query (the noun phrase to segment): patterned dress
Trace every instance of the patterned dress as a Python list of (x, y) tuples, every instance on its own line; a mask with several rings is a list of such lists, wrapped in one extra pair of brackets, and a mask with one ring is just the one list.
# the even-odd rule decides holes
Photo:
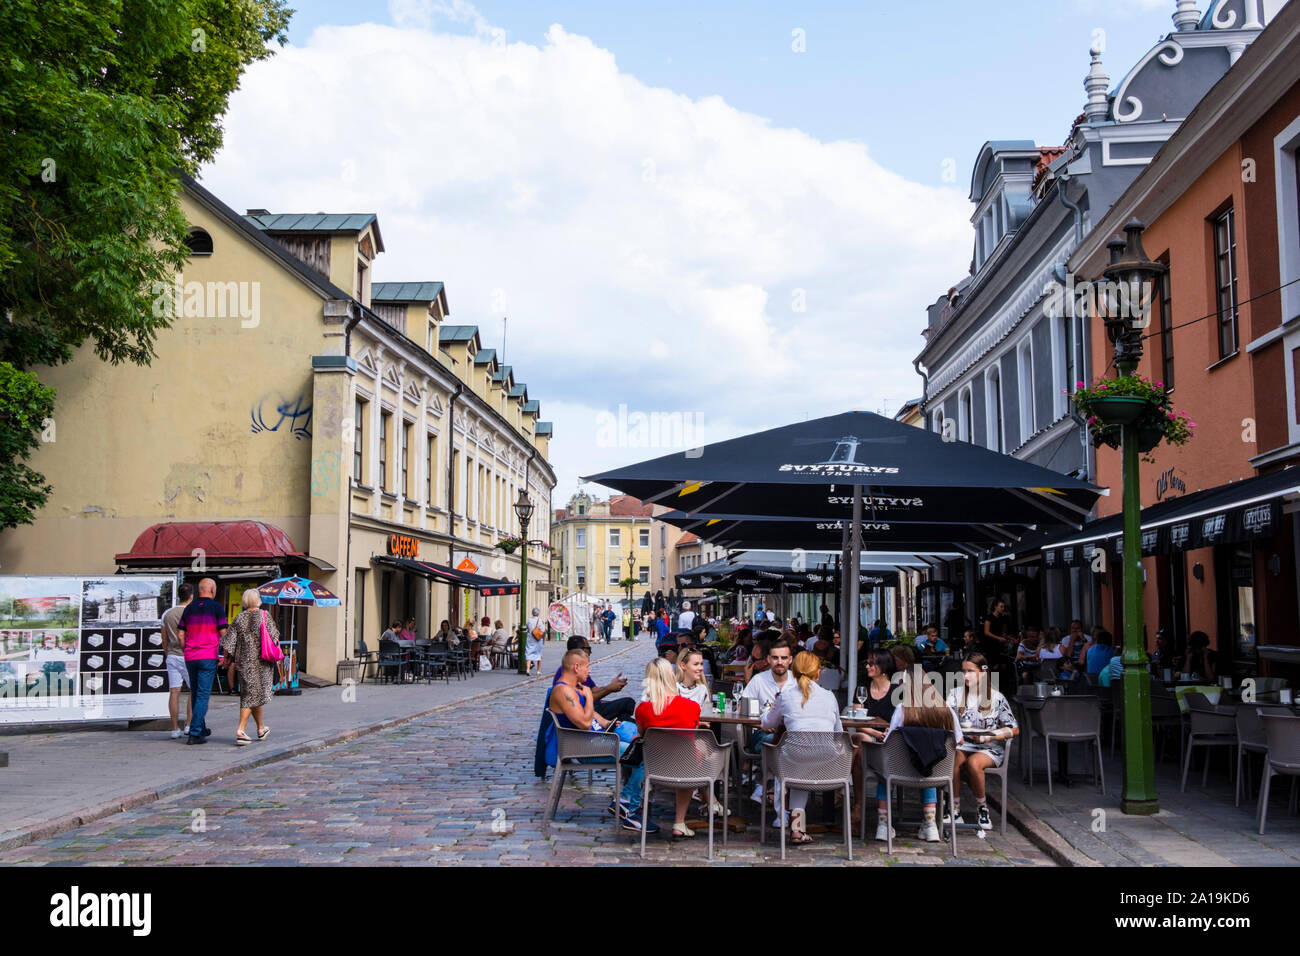
[(992, 691), (989, 707), (981, 709), (977, 696), (971, 694), (967, 705), (964, 709), (961, 704), (965, 689), (959, 686), (949, 693), (947, 702), (958, 715), (962, 730), (963, 741), (957, 748), (968, 753), (984, 753), (992, 757), (995, 767), (1001, 767), (1005, 754), (1005, 740), (976, 742), (972, 739), (982, 733), (989, 734), (1001, 728), (1017, 728), (1018, 724), (1006, 698), (999, 691)]
[[(260, 619), (264, 609), (258, 608), (243, 611), (234, 619), (221, 641), (221, 650), (226, 656), (234, 659), (239, 671), (241, 689), (240, 708), (262, 707), (270, 701), (275, 680), (274, 666), (261, 659)], [(272, 616), (268, 613), (266, 617), (267, 629), (272, 639), (278, 641), (279, 633)]]

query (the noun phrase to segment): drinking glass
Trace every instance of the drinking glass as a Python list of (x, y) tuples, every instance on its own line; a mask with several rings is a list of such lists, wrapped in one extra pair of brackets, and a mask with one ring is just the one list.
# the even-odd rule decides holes
[(867, 697), (867, 689), (865, 685), (858, 685), (855, 692), (855, 695), (859, 708), (864, 707)]

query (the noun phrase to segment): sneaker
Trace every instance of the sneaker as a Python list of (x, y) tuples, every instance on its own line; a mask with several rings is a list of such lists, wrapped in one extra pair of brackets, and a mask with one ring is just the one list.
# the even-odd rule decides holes
[(878, 824), (875, 836), (875, 840), (883, 842), (887, 841), (897, 835), (892, 827), (888, 827), (882, 822)]
[(941, 842), (938, 826), (932, 823), (930, 824), (921, 826), (918, 832), (918, 839), (927, 842), (936, 843)]
[(183, 736), (186, 732), (178, 729), (170, 732), (170, 739), (178, 739)]
[(607, 809), (612, 814), (621, 814), (626, 815), (632, 812), (631, 805), (629, 801), (625, 798), (619, 798), (617, 804), (612, 800)]
[(186, 735), (186, 744), (188, 745), (205, 744), (207, 741), (206, 737), (191, 735)]
[[(642, 828), (639, 814), (632, 816), (625, 814), (622, 817), (622, 829), (636, 832), (640, 832)], [(652, 821), (648, 821), (644, 831), (648, 834), (657, 833), (662, 828)]]
[(991, 830), (993, 826), (989, 810), (986, 805), (981, 804), (978, 809), (978, 816), (977, 820), (979, 828), (983, 830)]
[(188, 722), (183, 729), (183, 734), (188, 735), (190, 732), (190, 725)]
[[(945, 802), (944, 812), (942, 818), (942, 822), (945, 827), (949, 826), (953, 824), (953, 819), (949, 805)], [(955, 818), (956, 825), (964, 825), (965, 821), (959, 813)]]

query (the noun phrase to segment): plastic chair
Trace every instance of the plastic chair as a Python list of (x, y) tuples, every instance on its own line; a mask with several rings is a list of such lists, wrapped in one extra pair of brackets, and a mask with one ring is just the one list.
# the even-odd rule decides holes
[[(863, 748), (864, 759), (873, 760), (873, 770), (885, 785), (886, 803), (887, 852), (892, 854), (893, 830), (892, 808), (894, 786), (922, 790), (930, 787), (947, 791), (951, 805), (953, 794), (953, 772), (955, 761), (955, 737), (949, 732), (946, 756), (933, 766), (929, 776), (919, 775), (912, 762), (911, 753), (901, 733), (890, 733), (878, 748)], [(950, 826), (951, 853), (956, 856), (956, 826)]]
[[(1187, 776), (1193, 754), (1196, 747), (1236, 747), (1238, 743), (1235, 713), (1227, 708), (1216, 708), (1203, 694), (1193, 692), (1183, 695), (1188, 708), (1189, 733), (1184, 761), (1180, 792), (1185, 792)], [(1209, 758), (1207, 753), (1203, 770), (1202, 787), (1206, 786), (1208, 780)]]
[(382, 681), (386, 672), (390, 672), (390, 678), (395, 677), (398, 682), (402, 682), (405, 676), (407, 665), (406, 655), (395, 641), (380, 640), (379, 655), (376, 662), (378, 678)]
[(445, 655), (435, 650), (432, 640), (427, 639), (416, 639), (416, 653), (415, 662), (419, 673), (429, 683), (440, 673), (445, 683), (449, 683), (449, 667)]
[(1264, 833), (1272, 777), (1281, 773), (1294, 777), (1300, 776), (1300, 717), (1277, 714), (1261, 714), (1259, 718), (1263, 726), (1267, 749), (1267, 755), (1261, 783), (1258, 813), (1260, 836)]
[[(1067, 743), (1092, 741), (1095, 745), (1094, 779), (1098, 782), (1100, 791), (1104, 794), (1104, 771), (1102, 766), (1100, 701), (1097, 697), (1063, 696), (1047, 698), (1040, 710), (1029, 712), (1030, 724), (1035, 736), (1044, 739), (1049, 795), (1053, 793), (1050, 747), (1052, 741)], [(1029, 761), (1030, 784), (1032, 787), (1033, 765), (1031, 753)]]
[[(851, 734), (843, 732), (791, 731), (784, 735), (779, 745), (770, 743), (764, 745), (762, 759), (762, 778), (765, 787), (770, 780), (776, 780), (780, 788), (781, 806), (777, 812), (781, 825), (781, 859), (786, 860), (786, 808), (790, 786), (802, 790), (820, 791), (843, 788), (843, 829), (848, 859), (852, 859), (852, 827), (850, 821), (853, 747)], [(766, 800), (760, 812), (760, 846), (764, 843), (766, 831)]]
[(1002, 791), (1000, 804), (1001, 811), (1000, 834), (1006, 835), (1008, 783), (1007, 775), (1011, 762), (1014, 739), (1006, 739), (1005, 744), (1005, 751), (1003, 760), (1000, 766), (986, 768), (984, 772), (987, 787), (988, 777), (998, 777), (1001, 781)]
[(1150, 704), (1153, 732), (1160, 732), (1167, 741), (1169, 731), (1176, 732), (1179, 744), (1178, 762), (1181, 766), (1184, 754), (1184, 739), (1182, 731), (1183, 718), (1178, 699), (1170, 692), (1157, 688), (1153, 682)]
[[(722, 779), (724, 797), (729, 784), (730, 744), (718, 744), (710, 729), (647, 728), (643, 744), (644, 776), (642, 803), (641, 854), (644, 859), (651, 786), (656, 784), (678, 789), (712, 788), (714, 781)], [(709, 817), (708, 859), (713, 860), (714, 809), (709, 800)], [(725, 814), (723, 820), (723, 846), (727, 844), (727, 828)]]
[[(565, 778), (578, 769), (588, 769), (589, 777), (593, 766), (603, 769), (611, 765), (614, 772), (613, 800), (616, 810), (622, 785), (621, 765), (619, 761), (621, 740), (616, 733), (578, 730), (561, 725), (557, 715), (552, 711), (548, 711), (553, 721), (557, 738), (557, 758), (544, 825), (548, 825), (557, 810)], [(617, 835), (620, 828), (620, 813), (614, 813), (614, 827)]]
[(1286, 716), (1293, 715), (1288, 708), (1240, 706), (1234, 714), (1237, 737), (1237, 777), (1234, 806), (1240, 806), (1243, 784), (1248, 779), (1243, 774), (1243, 761), (1246, 753), (1268, 754), (1268, 748), (1260, 716), (1267, 714), (1274, 714)]

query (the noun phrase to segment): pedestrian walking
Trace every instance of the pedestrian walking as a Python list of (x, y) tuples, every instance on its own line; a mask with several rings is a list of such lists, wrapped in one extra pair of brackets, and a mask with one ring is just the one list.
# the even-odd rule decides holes
[(168, 678), (169, 694), (169, 713), (171, 725), (170, 738), (178, 739), (188, 731), (192, 718), (194, 696), (192, 688), (187, 698), (187, 718), (184, 732), (179, 728), (179, 699), (182, 688), (188, 686), (188, 677), (183, 646), (177, 630), (182, 615), (193, 599), (194, 587), (190, 584), (184, 583), (179, 586), (177, 593), (180, 603), (166, 611), (161, 620), (164, 637), (165, 664)]
[(177, 627), (178, 638), (183, 646), (189, 684), (192, 696), (192, 712), (187, 745), (203, 744), (212, 731), (205, 725), (213, 681), (217, 672), (220, 642), (228, 628), (224, 608), (215, 600), (216, 584), (212, 578), (204, 578), (198, 584), (198, 599), (193, 600), (183, 613)]
[(531, 676), (534, 664), (536, 664), (538, 677), (542, 672), (542, 654), (544, 645), (545, 631), (538, 608), (532, 608), (532, 615), (526, 623), (526, 639), (525, 648), (526, 676)]
[(224, 655), (235, 662), (240, 674), (240, 711), (235, 736), (236, 746), (243, 746), (253, 742), (246, 732), (246, 725), (251, 714), (257, 724), (257, 740), (264, 740), (270, 732), (263, 719), (263, 708), (270, 700), (275, 681), (274, 665), (262, 658), (262, 629), (266, 629), (272, 641), (279, 642), (279, 633), (274, 621), (261, 607), (261, 598), (256, 588), (243, 591), (241, 613), (237, 616), (221, 640), (221, 648)]

